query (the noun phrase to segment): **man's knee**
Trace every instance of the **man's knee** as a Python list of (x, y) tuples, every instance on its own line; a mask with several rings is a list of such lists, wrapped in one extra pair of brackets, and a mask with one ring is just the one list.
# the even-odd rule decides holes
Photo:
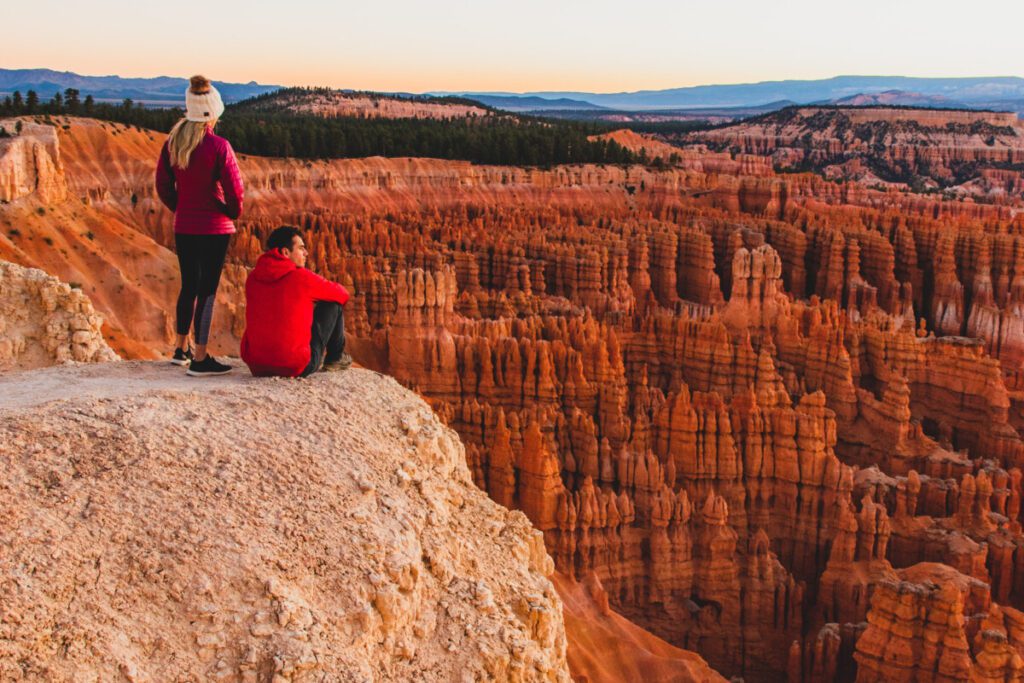
[(332, 320), (342, 315), (342, 309), (341, 305), (335, 302), (321, 301), (315, 303), (314, 310), (314, 318), (322, 321)]

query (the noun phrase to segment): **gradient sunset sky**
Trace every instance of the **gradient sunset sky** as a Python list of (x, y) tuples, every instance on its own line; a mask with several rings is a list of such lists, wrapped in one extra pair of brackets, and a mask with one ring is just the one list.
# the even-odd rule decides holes
[(1005, 0), (977, 1), (865, 0), (841, 3), (827, 0), (735, 0), (731, 2), (564, 0), (517, 0), (502, 2), (455, 0), (370, 2), (227, 0), (206, 3), (34, 0), (19, 4), (0, 44), (0, 68), (49, 68), (91, 75), (150, 76), (204, 73), (217, 80), (415, 92), (446, 90), (505, 91), (571, 90), (609, 92), (769, 80), (824, 78), (840, 74), (928, 76), (1024, 76), (1024, 2)]

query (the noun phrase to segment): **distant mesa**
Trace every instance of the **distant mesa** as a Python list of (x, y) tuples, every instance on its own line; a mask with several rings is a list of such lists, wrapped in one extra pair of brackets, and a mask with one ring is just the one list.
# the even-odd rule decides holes
[(344, 117), (397, 119), (401, 118), (434, 119), (449, 119), (483, 117), (495, 112), (478, 102), (462, 98), (424, 96), (400, 93), (383, 93), (321, 88), (286, 88), (247, 100), (239, 105), (239, 111), (259, 111), (313, 115), (328, 118)]
[(952, 108), (969, 108), (962, 103), (955, 102), (941, 95), (928, 95), (922, 93), (898, 90), (891, 90), (879, 93), (861, 93), (832, 100), (831, 104), (843, 106), (867, 106), (890, 105), (921, 107)]

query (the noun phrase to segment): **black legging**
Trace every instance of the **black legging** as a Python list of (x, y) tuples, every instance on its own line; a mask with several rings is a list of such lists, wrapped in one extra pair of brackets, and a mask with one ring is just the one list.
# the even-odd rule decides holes
[(193, 326), (196, 345), (205, 345), (208, 339), (215, 298), (227, 251), (230, 235), (193, 235), (175, 233), (175, 245), (181, 276), (181, 287), (176, 308), (176, 330), (178, 335), (186, 335)]

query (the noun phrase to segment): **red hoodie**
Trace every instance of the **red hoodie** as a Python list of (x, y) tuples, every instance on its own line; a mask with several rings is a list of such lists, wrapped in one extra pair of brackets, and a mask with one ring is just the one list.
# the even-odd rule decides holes
[(241, 343), (241, 357), (255, 376), (281, 376), (294, 377), (300, 375), (310, 362), (310, 348), (314, 303), (318, 301), (330, 301), (345, 305), (350, 295), (343, 286), (329, 281), (306, 269), (297, 266), (276, 248), (264, 253), (248, 276), (245, 287), (246, 299), (246, 327)]

